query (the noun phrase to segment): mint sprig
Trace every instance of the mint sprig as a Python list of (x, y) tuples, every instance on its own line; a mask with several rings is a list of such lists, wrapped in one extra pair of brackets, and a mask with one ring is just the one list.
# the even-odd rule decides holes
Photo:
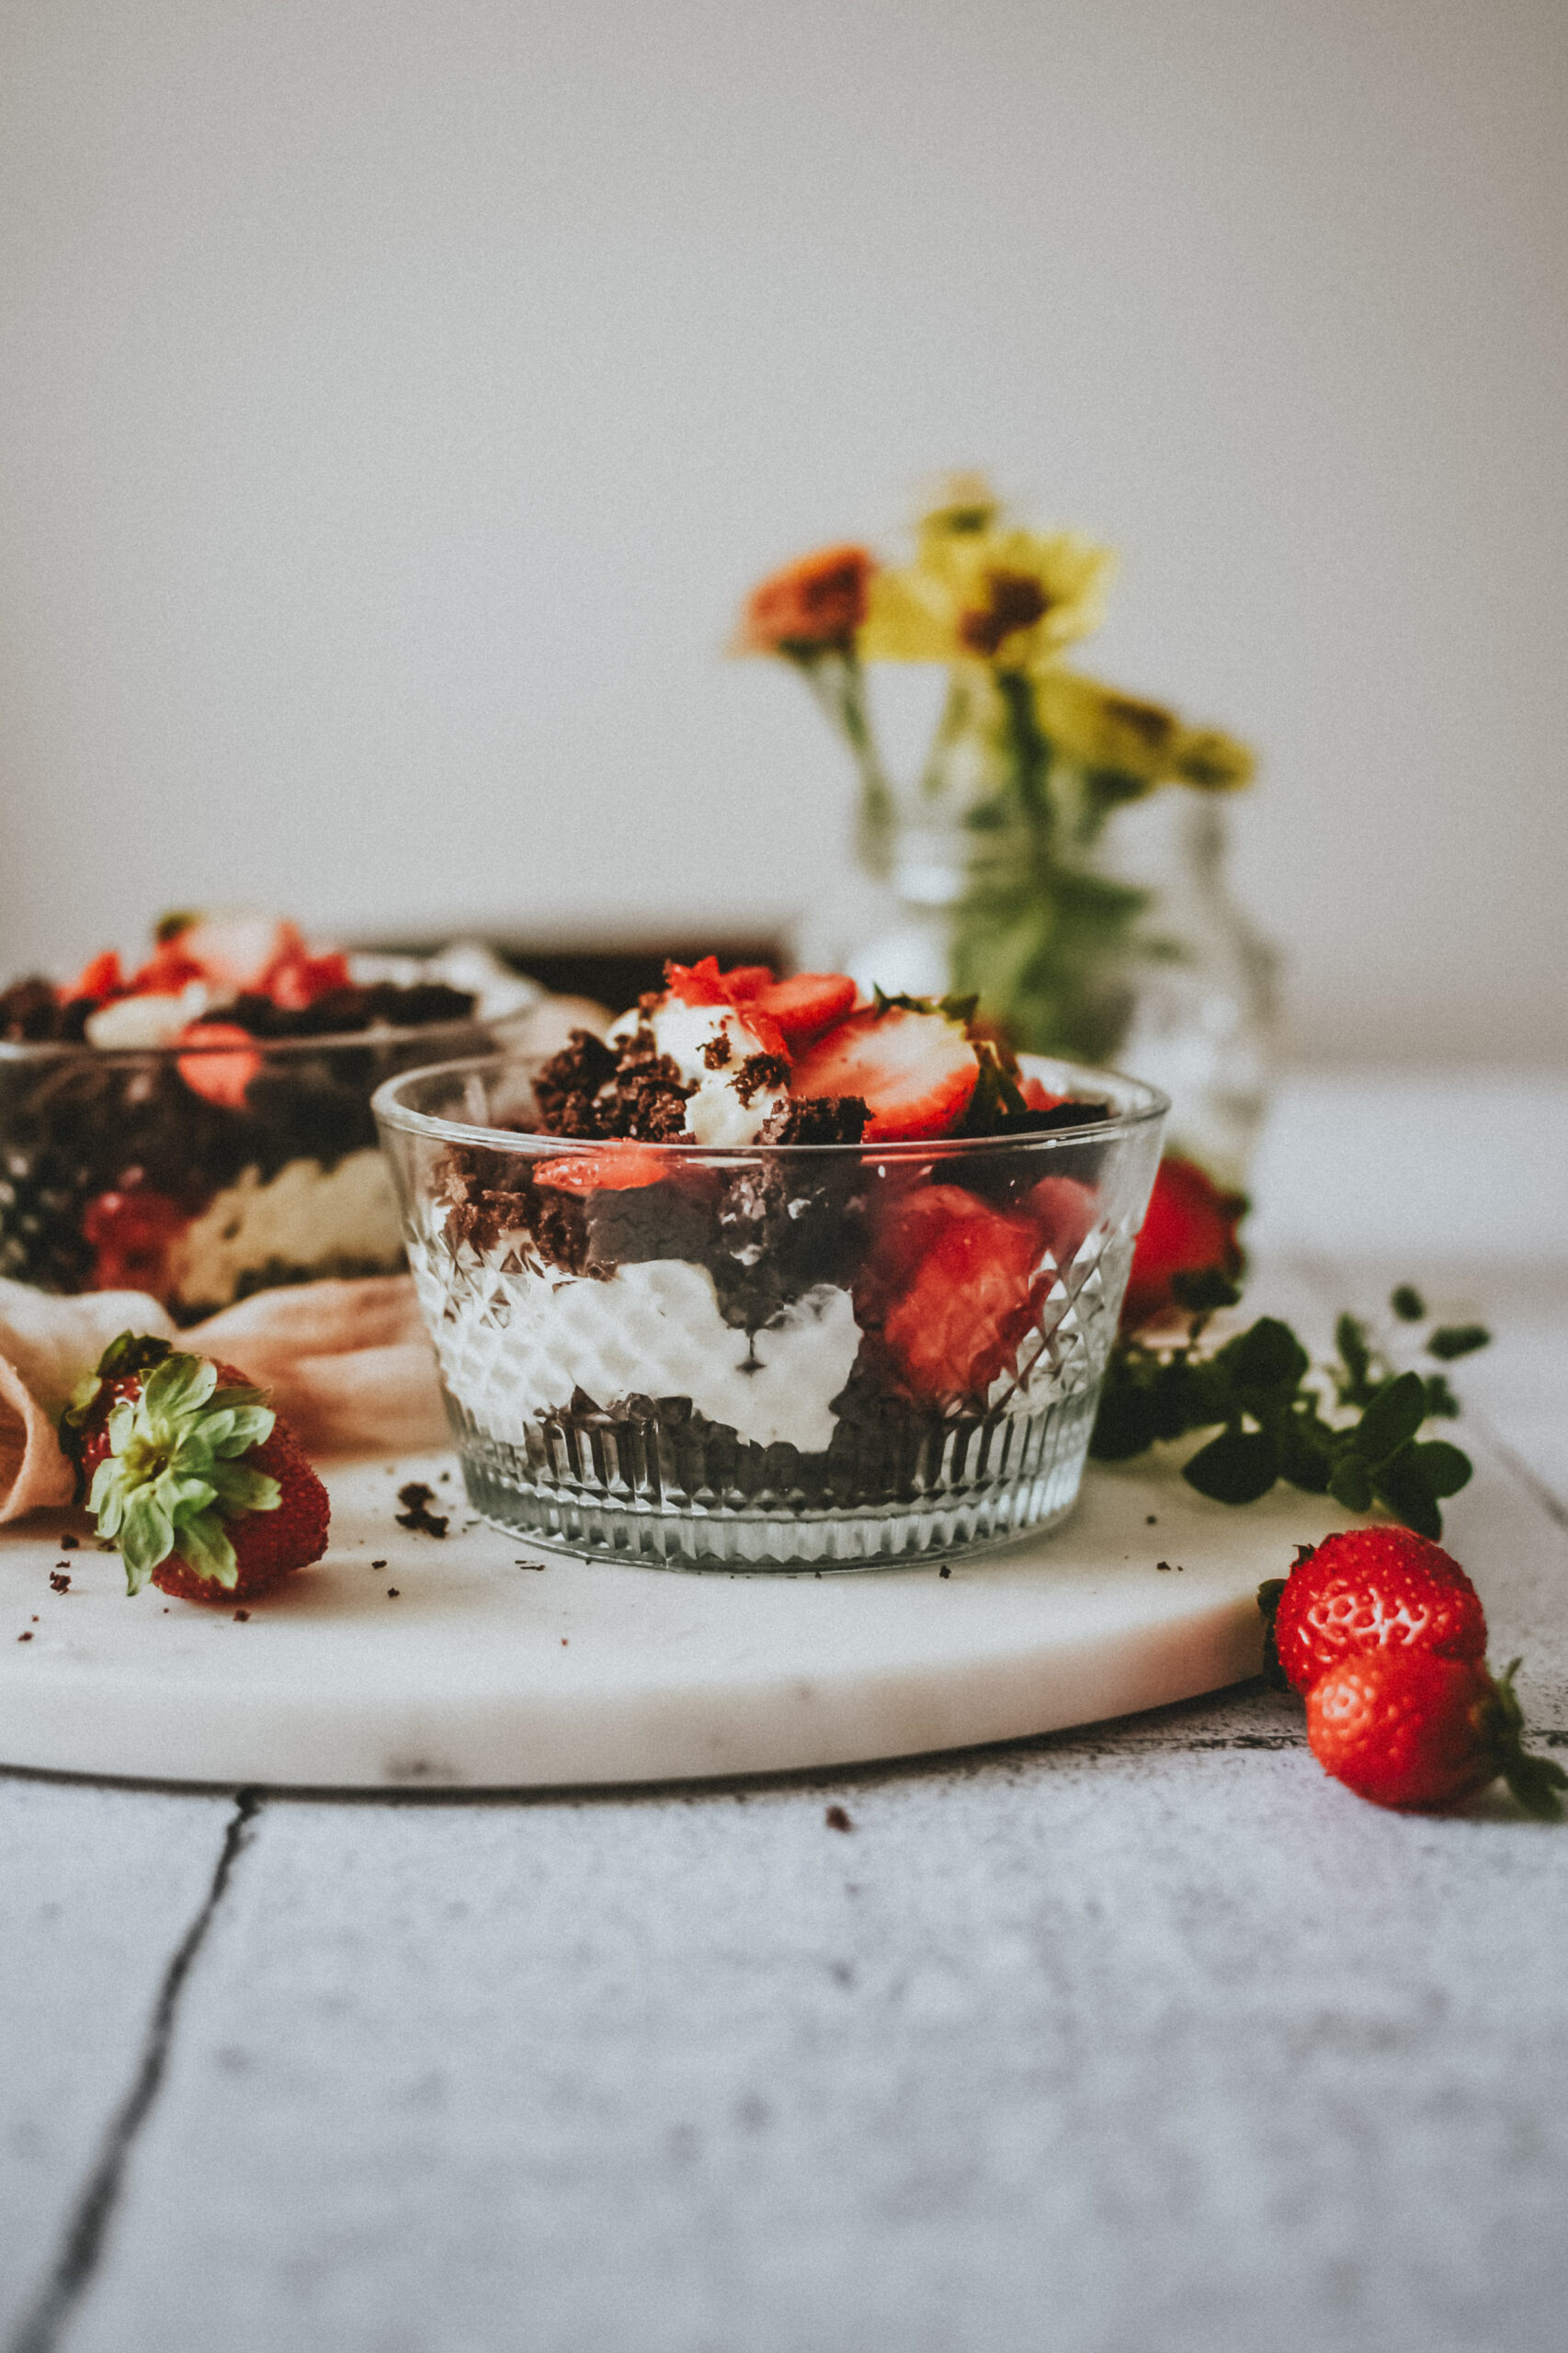
[[(229, 1590), (238, 1582), (238, 1562), (224, 1522), (245, 1514), (278, 1509), (282, 1495), (278, 1482), (240, 1459), (270, 1436), (276, 1420), (261, 1391), (245, 1385), (219, 1386), (217, 1366), (208, 1358), (165, 1351), (148, 1372), (139, 1395), (117, 1400), (105, 1426), (110, 1453), (97, 1466), (88, 1500), (101, 1537), (118, 1543), (126, 1567), (128, 1592), (136, 1594), (161, 1563), (176, 1552), (199, 1574)], [(116, 1378), (142, 1369), (123, 1335), (103, 1359)]]
[[(1182, 1468), (1187, 1483), (1214, 1500), (1239, 1506), (1260, 1499), (1282, 1478), (1305, 1493), (1329, 1494), (1350, 1512), (1362, 1513), (1380, 1504), (1404, 1525), (1435, 1540), (1442, 1535), (1441, 1501), (1461, 1490), (1471, 1475), (1471, 1460), (1454, 1444), (1418, 1437), (1426, 1420), (1459, 1411), (1444, 1376), (1393, 1370), (1374, 1349), (1360, 1321), (1344, 1313), (1335, 1326), (1337, 1358), (1325, 1375), (1333, 1406), (1356, 1413), (1353, 1420), (1331, 1419), (1326, 1384), (1289, 1324), (1267, 1315), (1220, 1346), (1205, 1351), (1201, 1342), (1210, 1312), (1238, 1296), (1203, 1284), (1187, 1287), (1188, 1329), (1183, 1340), (1161, 1347), (1132, 1334), (1114, 1344), (1089, 1449), (1098, 1461), (1128, 1461), (1154, 1443), (1220, 1427)], [(1405, 1319), (1414, 1293), (1402, 1285), (1394, 1310)]]

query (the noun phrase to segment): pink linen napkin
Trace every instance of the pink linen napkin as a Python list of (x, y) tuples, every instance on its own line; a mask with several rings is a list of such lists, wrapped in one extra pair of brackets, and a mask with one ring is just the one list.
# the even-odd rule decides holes
[(120, 1332), (150, 1333), (231, 1363), (263, 1386), (308, 1453), (381, 1449), (392, 1454), (439, 1446), (448, 1435), (431, 1352), (408, 1276), (315, 1282), (266, 1290), (180, 1334), (151, 1296), (128, 1290), (61, 1298), (0, 1278), (0, 1523), (71, 1502), (74, 1472), (58, 1442), (54, 1423), (79, 1381)]

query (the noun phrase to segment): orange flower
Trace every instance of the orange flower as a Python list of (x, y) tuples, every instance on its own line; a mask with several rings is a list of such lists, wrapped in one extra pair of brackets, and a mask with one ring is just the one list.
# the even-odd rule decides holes
[(801, 557), (760, 583), (747, 599), (735, 650), (749, 654), (777, 654), (806, 658), (830, 649), (847, 651), (865, 617), (873, 561), (862, 547), (839, 544)]

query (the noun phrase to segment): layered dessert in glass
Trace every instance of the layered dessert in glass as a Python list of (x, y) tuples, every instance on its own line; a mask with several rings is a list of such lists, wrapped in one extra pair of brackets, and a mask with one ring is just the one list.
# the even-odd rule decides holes
[(973, 1006), (880, 998), (866, 1006), (843, 976), (721, 971), (677, 967), (602, 1040), (584, 1031), (547, 1063), (484, 1057), (390, 1080), (373, 1106), (399, 1181), (407, 1245), (470, 1494), (480, 1512), (538, 1542), (674, 1565), (800, 1569), (949, 1554), (1052, 1524), (1075, 1498), (1104, 1365), (1158, 1156), (1165, 1098), (1126, 1077), (1012, 1056), (975, 1023)]
[(540, 994), (477, 949), (422, 960), (368, 958), (309, 946), (293, 925), (267, 916), (167, 918), (144, 961), (129, 972), (111, 950), (63, 983), (29, 975), (0, 990), (0, 1275), (62, 1293), (121, 1288), (150, 1291), (179, 1323), (192, 1323), (260, 1289), (319, 1278), (394, 1273), (404, 1264), (398, 1210), (369, 1110), (370, 1095), (390, 1075), (432, 1059), (494, 1048)]

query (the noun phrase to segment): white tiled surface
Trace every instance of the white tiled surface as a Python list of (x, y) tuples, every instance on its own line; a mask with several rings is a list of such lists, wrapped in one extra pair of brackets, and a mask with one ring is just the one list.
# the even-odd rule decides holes
[[(1294, 1705), (1248, 1690), (1082, 1735), (818, 1780), (520, 1801), (264, 1801), (0, 1779), (6, 2043), (0, 2107), (0, 2318), (13, 2353), (1558, 2353), (1568, 2307), (1568, 1828), (1384, 1816), (1325, 1782), (1304, 1751)], [(1568, 1751), (1567, 1223), (1561, 1200), (1568, 1089), (1464, 1103), (1411, 1081), (1381, 1127), (1376, 1091), (1317, 1081), (1287, 1098), (1258, 1173), (1259, 1233), (1333, 1306), (1371, 1306), (1401, 1278), (1497, 1325), (1496, 1349), (1456, 1368), (1478, 1479), (1450, 1509), (1450, 1540), (1483, 1584), (1499, 1656), (1524, 1648), (1531, 1722)]]

